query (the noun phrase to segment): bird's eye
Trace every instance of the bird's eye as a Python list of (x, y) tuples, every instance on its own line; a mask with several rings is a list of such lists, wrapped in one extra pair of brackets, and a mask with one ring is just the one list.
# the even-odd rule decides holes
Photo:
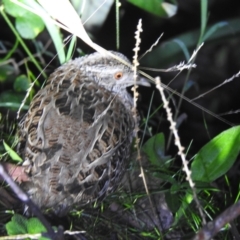
[(114, 74), (114, 76), (115, 80), (120, 80), (122, 78), (123, 74), (123, 72), (118, 72)]

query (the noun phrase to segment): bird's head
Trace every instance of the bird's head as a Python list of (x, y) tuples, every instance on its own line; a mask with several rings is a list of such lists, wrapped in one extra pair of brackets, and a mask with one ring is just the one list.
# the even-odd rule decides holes
[[(88, 75), (101, 86), (110, 91), (115, 92), (119, 94), (123, 93), (124, 95), (126, 92), (126, 88), (135, 84), (134, 73), (131, 62), (122, 54), (118, 52), (110, 52), (115, 55), (122, 60), (127, 63), (127, 65), (119, 61), (111, 56), (105, 56), (97, 52), (89, 55), (84, 59), (83, 64)], [(150, 86), (147, 80), (137, 75), (137, 85)]]

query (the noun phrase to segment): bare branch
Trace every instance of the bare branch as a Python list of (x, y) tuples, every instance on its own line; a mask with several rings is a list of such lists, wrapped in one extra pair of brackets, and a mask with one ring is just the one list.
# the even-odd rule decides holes
[(193, 239), (194, 240), (209, 240), (217, 234), (221, 229), (223, 227), (228, 223), (234, 220), (234, 219), (240, 215), (240, 201), (239, 201), (227, 209), (222, 213), (213, 221), (206, 224), (197, 234)]

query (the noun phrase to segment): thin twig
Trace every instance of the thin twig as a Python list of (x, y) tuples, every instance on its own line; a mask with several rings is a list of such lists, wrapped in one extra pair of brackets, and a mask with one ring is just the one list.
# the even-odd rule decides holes
[[(236, 125), (229, 121), (228, 121), (225, 119), (214, 113), (206, 108), (205, 108), (197, 103), (193, 102), (188, 98), (175, 90), (166, 85), (161, 82), (161, 86), (166, 90), (167, 90), (175, 95), (179, 96), (179, 97), (188, 102), (192, 105), (200, 109), (206, 113), (214, 117), (230, 126), (234, 126)], [(141, 74), (142, 75), (149, 79), (149, 81), (155, 83), (155, 79), (148, 74), (142, 71), (139, 71)]]
[(190, 100), (193, 101), (194, 101), (202, 97), (215, 90), (232, 81), (236, 78), (240, 77), (240, 71), (236, 74), (234, 74), (231, 78), (227, 79), (222, 83), (218, 85), (210, 90)]
[(137, 91), (137, 67), (139, 66), (138, 57), (138, 53), (140, 49), (140, 46), (139, 48), (141, 41), (140, 36), (140, 32), (142, 32), (142, 22), (140, 18), (137, 28), (137, 32), (136, 30), (135, 35), (136, 42), (135, 47), (133, 50), (135, 54), (134, 53), (133, 59), (133, 63), (134, 79), (135, 83), (132, 89), (134, 97), (134, 101), (133, 114), (136, 122), (134, 132), (136, 137), (136, 141), (135, 145), (137, 149), (137, 159), (139, 163), (140, 167), (140, 177), (142, 177), (146, 193), (147, 193), (150, 204), (152, 211), (152, 212), (156, 219), (158, 219), (158, 217), (155, 211), (154, 210), (153, 204), (150, 196), (150, 192), (149, 192), (145, 175), (142, 164), (141, 157), (140, 148), (139, 146), (140, 140), (138, 137), (138, 129), (137, 108), (137, 103), (138, 95), (139, 95)]
[(150, 49), (149, 49), (143, 54), (138, 58), (138, 61), (143, 58), (146, 54), (151, 52), (156, 45), (157, 47), (157, 45), (162, 37), (163, 36), (163, 32), (158, 39), (151, 45)]

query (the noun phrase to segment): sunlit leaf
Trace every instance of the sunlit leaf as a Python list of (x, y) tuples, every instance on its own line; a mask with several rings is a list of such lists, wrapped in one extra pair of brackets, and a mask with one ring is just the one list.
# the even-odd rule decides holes
[(26, 39), (34, 39), (44, 28), (44, 24), (40, 17), (39, 17), (36, 15), (29, 12), (26, 16), (16, 18), (16, 28), (22, 37)]
[(22, 162), (22, 160), (20, 156), (13, 150), (11, 148), (4, 140), (3, 143), (5, 149), (11, 158), (13, 160), (18, 162)]
[(6, 224), (6, 228), (8, 235), (12, 235), (25, 234), (27, 233), (27, 219), (24, 217), (18, 214), (15, 214), (11, 219), (11, 221)]
[[(27, 232), (31, 234), (42, 233), (47, 232), (46, 228), (43, 225), (38, 218), (30, 218), (27, 222)], [(48, 240), (49, 238), (44, 237), (40, 237), (39, 240)]]
[(240, 126), (236, 126), (229, 129), (223, 132), (214, 138), (203, 147), (198, 153), (195, 157), (191, 166), (192, 174), (192, 178), (194, 181), (211, 182), (215, 180), (227, 172), (231, 168), (235, 161), (239, 153), (240, 147)]
[[(28, 12), (29, 11), (16, 4), (10, 0), (3, 0), (3, 3), (5, 11), (12, 16), (16, 18), (19, 17), (23, 17), (21, 16), (27, 15)], [(23, 3), (25, 1), (23, 0), (19, 0), (19, 2)]]
[[(41, 18), (35, 14), (29, 11), (13, 2), (9, 0), (5, 0), (3, 1), (6, 12), (16, 18), (16, 23), (15, 21), (16, 28), (21, 36), (26, 39), (34, 39), (44, 28), (44, 24)], [(25, 0), (21, 0), (20, 3), (26, 4), (28, 2)]]

